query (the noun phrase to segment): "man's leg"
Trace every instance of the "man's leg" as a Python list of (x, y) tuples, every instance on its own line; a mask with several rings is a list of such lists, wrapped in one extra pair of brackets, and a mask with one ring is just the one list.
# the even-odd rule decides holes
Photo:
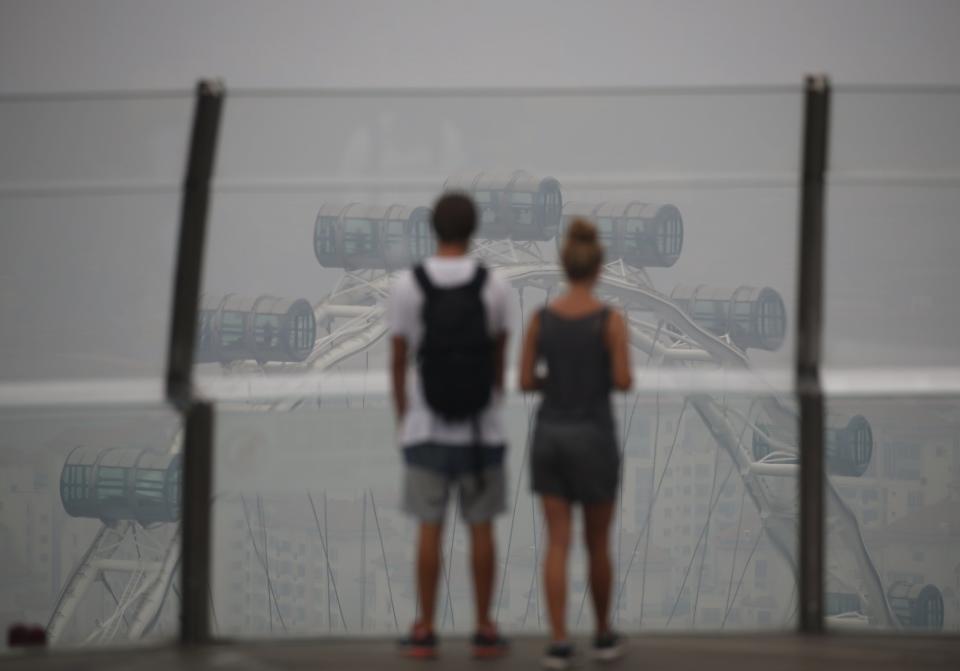
[(470, 525), (471, 541), (471, 558), (476, 606), (476, 615), (477, 629), (481, 630), (493, 626), (490, 611), (494, 584), (496, 555), (492, 521), (489, 521)]
[(442, 535), (444, 515), (449, 495), (449, 480), (443, 473), (410, 463), (410, 447), (404, 455), (409, 459), (405, 469), (405, 477), (403, 491), (403, 510), (419, 520), (416, 559), (416, 574), (420, 616), (414, 627), (413, 638), (422, 638), (432, 634), (435, 614), (438, 583), (442, 562)]
[(421, 607), (421, 615), (419, 623), (429, 631), (433, 631), (437, 591), (441, 562), (442, 531), (443, 527), (442, 522), (420, 522), (417, 561), (417, 569), (418, 591)]
[(501, 464), (486, 470), (482, 480), (472, 473), (460, 479), (460, 507), (464, 520), (469, 527), (471, 550), (471, 565), (476, 606), (476, 632), (473, 638), (473, 657), (478, 658), (491, 658), (503, 655), (507, 650), (507, 641), (499, 634), (491, 612), (496, 570), (496, 555), (494, 533), (494, 518), (505, 510), (505, 493), (506, 487), (505, 472)]

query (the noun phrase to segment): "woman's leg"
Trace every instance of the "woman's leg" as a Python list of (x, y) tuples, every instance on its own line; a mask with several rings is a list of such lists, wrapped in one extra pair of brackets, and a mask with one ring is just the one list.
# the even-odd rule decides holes
[(585, 539), (589, 556), (589, 567), (591, 594), (595, 611), (598, 635), (609, 632), (609, 610), (611, 593), (612, 571), (609, 550), (609, 531), (614, 509), (613, 501), (602, 503), (584, 505)]
[(548, 532), (548, 547), (544, 562), (544, 584), (552, 632), (553, 641), (563, 641), (567, 640), (566, 617), (566, 565), (570, 542), (571, 520), (571, 503), (564, 498), (553, 496), (543, 496), (542, 501)]

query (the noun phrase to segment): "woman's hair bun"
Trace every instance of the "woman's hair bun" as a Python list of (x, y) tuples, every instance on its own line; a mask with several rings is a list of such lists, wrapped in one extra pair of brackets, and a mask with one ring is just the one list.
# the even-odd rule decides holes
[(597, 244), (597, 230), (595, 226), (586, 220), (577, 218), (572, 221), (567, 230), (567, 237), (569, 242), (584, 244)]
[(567, 226), (565, 239), (561, 252), (561, 259), (568, 279), (576, 281), (596, 277), (602, 263), (604, 255), (603, 247), (598, 243), (598, 235), (596, 226), (588, 220), (581, 218), (574, 218)]

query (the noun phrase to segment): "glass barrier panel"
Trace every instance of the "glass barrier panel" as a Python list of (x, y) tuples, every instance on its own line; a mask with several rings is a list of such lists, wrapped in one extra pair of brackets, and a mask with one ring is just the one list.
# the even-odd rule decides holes
[[(129, 405), (116, 407), (0, 407), (0, 602), (0, 626), (5, 632), (17, 623), (45, 628), (48, 644), (55, 648), (125, 646), (174, 640), (179, 636), (179, 544), (182, 479), (180, 421), (176, 414), (162, 406)], [(9, 652), (5, 635), (2, 650)]]
[(827, 626), (833, 629), (883, 629), (906, 633), (960, 632), (960, 440), (960, 400), (957, 396), (834, 397), (828, 400), (827, 465), (827, 525), (831, 532), (826, 539), (827, 580), (826, 589)]
[(181, 186), (192, 111), (192, 97), (187, 93), (137, 96), (0, 97), (0, 221), (0, 306), (0, 380), (5, 383), (100, 378), (160, 378), (164, 369)]
[[(571, 218), (581, 215), (596, 221), (608, 258), (597, 293), (628, 312), (638, 384), (636, 395), (616, 401), (627, 453), (616, 543), (617, 624), (625, 630), (784, 629), (795, 623), (796, 505), (796, 418), (791, 395), (801, 94), (799, 88), (762, 91), (687, 91), (648, 93), (266, 93), (235, 91), (227, 98), (213, 196), (196, 358), (199, 389), (219, 402), (213, 608), (219, 636), (395, 635), (416, 615), (412, 557), (416, 526), (399, 508), (401, 466), (387, 393), (386, 298), (399, 273), (433, 251), (429, 209), (444, 190), (467, 190), (478, 206), (479, 230), (471, 252), (510, 284), (510, 372), (529, 318), (564, 286), (556, 249)], [(512, 393), (507, 403), (509, 509), (497, 526), (501, 563), (495, 598), (498, 619), (508, 631), (542, 631), (546, 624), (539, 569), (544, 546), (542, 513), (529, 493), (526, 449), (535, 401)], [(445, 529), (446, 574), (437, 613), (441, 630), (468, 632), (472, 619), (465, 528), (451, 522)], [(571, 620), (580, 631), (590, 627), (582, 551), (577, 549), (571, 563)], [(771, 425), (773, 455), (754, 456), (750, 423)], [(671, 450), (677, 465), (664, 466)]]
[[(366, 394), (331, 383), (324, 395), (280, 403), (222, 403), (217, 412), (212, 614), (217, 636), (228, 637), (394, 636), (405, 631), (418, 614), (414, 561), (417, 522), (402, 510), (404, 463), (396, 444), (393, 410), (371, 374)], [(610, 537), (614, 576), (612, 621), (623, 631), (746, 630), (790, 630), (796, 623), (796, 426), (791, 398), (649, 391), (619, 396), (615, 401), (617, 434), (624, 467)], [(502, 404), (508, 443), (506, 462), (506, 510), (496, 520), (497, 565), (493, 601), (495, 616), (507, 632), (546, 632), (548, 624), (542, 589), (542, 564), (547, 540), (542, 509), (530, 491), (530, 441), (537, 400), (512, 393)], [(436, 625), (441, 632), (471, 633), (475, 613), (469, 569), (470, 537), (455, 494), (447, 501)], [(592, 626), (581, 515), (576, 514), (569, 568), (568, 622), (575, 631), (587, 632)]]
[(42, 191), (65, 189), (114, 189), (118, 187), (158, 188), (162, 186), (179, 188), (182, 182), (193, 109), (192, 92), (158, 92), (154, 93), (30, 96), (7, 95), (0, 97), (0, 137), (5, 150), (0, 159), (0, 183), (3, 189)]
[[(604, 297), (629, 308), (639, 339), (660, 355), (713, 363), (697, 370), (758, 370), (783, 380), (792, 376), (793, 329), (801, 94), (798, 88), (758, 92), (685, 91), (647, 94), (507, 93), (448, 94), (356, 93), (276, 95), (233, 92), (226, 102), (211, 213), (197, 360), (201, 389), (215, 396), (217, 380), (316, 374), (335, 366), (347, 369), (383, 365), (384, 303), (396, 274), (431, 253), (430, 208), (444, 188), (470, 191), (479, 209), (479, 229), (472, 253), (493, 268), (515, 288), (513, 334), (563, 284), (556, 251), (568, 220), (583, 215), (599, 224), (608, 261), (600, 288)], [(306, 339), (312, 346), (295, 345), (292, 323), (301, 314)], [(277, 319), (269, 334), (253, 324), (267, 314)], [(276, 327), (281, 337), (264, 346)]]
[(957, 431), (960, 305), (954, 293), (960, 277), (954, 257), (960, 241), (956, 218), (960, 197), (960, 88), (839, 88), (834, 92), (828, 189), (824, 308), (824, 370), (828, 417), (825, 439), (827, 462), (827, 524), (843, 531), (826, 538), (828, 628), (865, 628), (924, 633), (958, 631), (958, 556), (956, 492), (960, 479)]
[(0, 381), (8, 383), (105, 378), (161, 378), (165, 370), (175, 246), (177, 238), (180, 196), (177, 191), (165, 193), (90, 195), (0, 196), (0, 217), (4, 223), (0, 248), (0, 295), (4, 316), (0, 324)]
[(960, 329), (960, 304), (954, 291), (960, 282), (960, 268), (955, 259), (960, 240), (957, 213), (960, 209), (960, 89), (918, 90), (846, 90), (838, 87), (832, 102), (830, 169), (828, 177), (824, 305), (824, 367), (841, 373), (848, 369), (956, 369), (960, 364), (960, 345), (955, 333)]

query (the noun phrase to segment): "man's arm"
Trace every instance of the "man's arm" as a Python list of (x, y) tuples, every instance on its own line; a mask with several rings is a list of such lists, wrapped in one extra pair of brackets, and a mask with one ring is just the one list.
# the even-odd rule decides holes
[(407, 410), (406, 381), (408, 355), (408, 347), (406, 339), (402, 336), (394, 336), (391, 340), (391, 369), (392, 391), (394, 405), (397, 421), (401, 421), (405, 415)]
[(494, 390), (501, 393), (504, 389), (506, 351), (508, 336), (507, 332), (503, 332), (495, 338), (494, 365)]

